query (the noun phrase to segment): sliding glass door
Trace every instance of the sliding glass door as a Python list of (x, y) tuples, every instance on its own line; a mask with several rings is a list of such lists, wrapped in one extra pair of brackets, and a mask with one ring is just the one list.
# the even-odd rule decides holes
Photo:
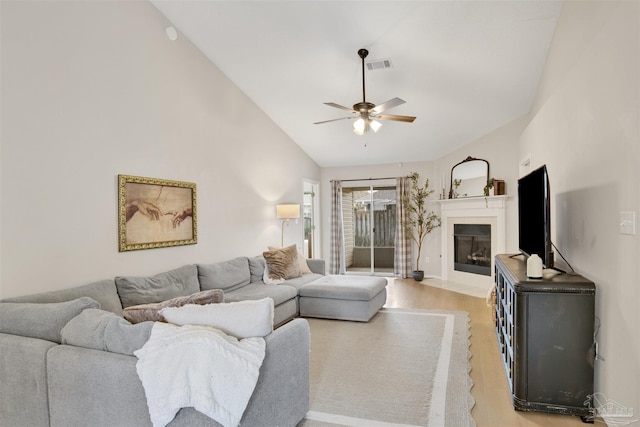
[(377, 186), (371, 185), (367, 187), (360, 186), (354, 187), (343, 187), (342, 194), (343, 219), (346, 268), (347, 273), (376, 274), (393, 274), (394, 268), (394, 246), (396, 226), (396, 207), (397, 199), (395, 186)]

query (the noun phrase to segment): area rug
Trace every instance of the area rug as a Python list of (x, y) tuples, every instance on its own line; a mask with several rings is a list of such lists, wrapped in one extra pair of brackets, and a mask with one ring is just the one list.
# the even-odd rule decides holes
[(473, 384), (469, 375), (470, 365), (468, 312), (391, 309), (382, 309), (369, 323), (316, 319), (307, 319), (311, 327), (311, 388), (310, 411), (300, 425), (305, 427), (334, 426), (382, 427), (399, 426), (442, 427), (446, 426), (467, 427), (476, 426), (470, 412), (474, 404), (470, 391)]

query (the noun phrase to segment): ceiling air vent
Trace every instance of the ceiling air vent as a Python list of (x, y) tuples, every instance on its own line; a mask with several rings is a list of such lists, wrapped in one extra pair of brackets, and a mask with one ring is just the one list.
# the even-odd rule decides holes
[(392, 63), (390, 59), (382, 59), (380, 60), (374, 60), (366, 62), (366, 66), (369, 71), (376, 70), (392, 68)]

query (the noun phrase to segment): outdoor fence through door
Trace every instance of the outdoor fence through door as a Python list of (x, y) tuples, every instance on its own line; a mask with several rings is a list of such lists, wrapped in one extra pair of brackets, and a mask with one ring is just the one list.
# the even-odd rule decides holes
[(396, 188), (391, 186), (372, 186), (366, 187), (342, 188), (343, 226), (344, 230), (346, 273), (387, 274), (393, 274), (396, 224), (396, 207), (397, 201)]

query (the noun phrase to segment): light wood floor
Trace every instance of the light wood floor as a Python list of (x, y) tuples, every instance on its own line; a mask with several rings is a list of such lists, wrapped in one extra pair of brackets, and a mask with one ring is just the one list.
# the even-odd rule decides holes
[(573, 416), (514, 411), (509, 391), (497, 345), (491, 310), (485, 303), (485, 299), (434, 287), (428, 285), (428, 279), (421, 283), (410, 280), (394, 279), (387, 287), (388, 296), (385, 307), (465, 311), (469, 313), (470, 320), (471, 344), (470, 349), (472, 356), (470, 360), (472, 368), (471, 375), (474, 385), (471, 391), (476, 403), (471, 414), (479, 427), (522, 427), (533, 426), (556, 427), (585, 426), (579, 417)]

